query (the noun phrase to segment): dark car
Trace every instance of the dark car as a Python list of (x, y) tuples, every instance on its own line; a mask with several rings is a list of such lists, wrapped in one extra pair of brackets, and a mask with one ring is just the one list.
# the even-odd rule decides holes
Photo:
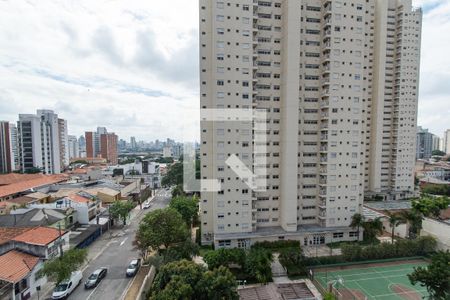
[(128, 267), (127, 268), (126, 272), (126, 276), (129, 277), (135, 276), (140, 267), (141, 261), (140, 259), (133, 259), (130, 263)]
[(106, 275), (107, 273), (107, 268), (102, 268), (95, 270), (88, 278), (85, 283), (85, 288), (87, 289), (96, 287)]

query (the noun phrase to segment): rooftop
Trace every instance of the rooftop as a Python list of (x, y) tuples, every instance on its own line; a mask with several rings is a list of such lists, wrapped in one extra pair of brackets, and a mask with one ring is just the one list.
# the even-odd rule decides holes
[(0, 227), (26, 227), (47, 226), (55, 223), (65, 218), (66, 214), (65, 210), (60, 209), (34, 208), (29, 208), (25, 209), (18, 209), (14, 211), (8, 215), (0, 215)]
[(0, 280), (6, 281), (12, 283), (17, 283), (28, 275), (32, 269), (36, 266), (39, 261), (39, 258), (35, 256), (14, 250), (12, 250), (0, 256)]
[(44, 175), (43, 177), (39, 177), (28, 179), (25, 177), (20, 181), (13, 182), (13, 183), (0, 186), (0, 197), (4, 197), (27, 191), (44, 186), (60, 182), (67, 180), (67, 176), (60, 174), (58, 175)]
[(10, 241), (11, 240), (15, 237), (31, 229), (30, 227), (20, 227), (22, 228), (16, 227), (0, 227), (0, 245)]
[(364, 206), (377, 210), (409, 210), (413, 207), (411, 205), (411, 201), (364, 201)]
[(240, 300), (289, 300), (312, 299), (317, 299), (306, 283), (301, 281), (296, 282), (276, 283), (270, 283), (266, 285), (254, 286), (247, 287), (238, 289), (239, 297)]
[[(30, 244), (36, 245), (43, 246), (47, 245), (52, 242), (58, 238), (60, 234), (58, 230), (54, 228), (44, 227), (36, 227), (25, 232), (13, 238), (14, 241)], [(64, 234), (64, 231), (61, 232)]]

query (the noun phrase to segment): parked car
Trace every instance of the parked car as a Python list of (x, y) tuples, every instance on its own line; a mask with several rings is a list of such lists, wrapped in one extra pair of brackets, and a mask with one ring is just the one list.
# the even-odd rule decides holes
[(127, 268), (126, 272), (126, 276), (129, 277), (135, 276), (140, 267), (141, 263), (141, 259), (133, 259), (130, 263), (128, 267)]
[(104, 268), (104, 267), (94, 271), (88, 278), (85, 283), (85, 288), (87, 289), (92, 288), (97, 286), (106, 275), (107, 273), (107, 268)]
[(143, 206), (143, 209), (147, 209), (151, 207), (151, 202), (145, 202)]
[(80, 283), (82, 279), (82, 272), (80, 271), (74, 271), (76, 272), (72, 272), (71, 277), (67, 280), (65, 280), (58, 284), (55, 288), (52, 294), (52, 299), (64, 299), (68, 297), (75, 289)]

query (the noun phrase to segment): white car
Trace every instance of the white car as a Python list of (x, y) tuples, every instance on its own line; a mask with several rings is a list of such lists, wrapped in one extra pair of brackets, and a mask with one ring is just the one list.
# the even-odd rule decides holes
[(151, 207), (151, 203), (149, 202), (145, 202), (143, 206), (143, 209), (147, 209)]
[(56, 286), (52, 294), (52, 299), (64, 299), (68, 297), (75, 289), (81, 282), (82, 278), (82, 272), (80, 271), (74, 271), (71, 276), (70, 279), (63, 281)]

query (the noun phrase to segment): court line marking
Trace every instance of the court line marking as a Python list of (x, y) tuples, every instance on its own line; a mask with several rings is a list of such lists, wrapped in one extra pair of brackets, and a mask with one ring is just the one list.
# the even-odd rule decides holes
[[(355, 282), (366, 295), (371, 297), (371, 298), (375, 297), (373, 296), (368, 292), (356, 281)], [(347, 288), (346, 286), (346, 288), (350, 290), (350, 288)], [(345, 281), (344, 282), (345, 284)]]
[[(342, 274), (341, 272), (337, 271), (329, 271), (328, 274), (336, 273), (343, 277), (348, 276), (358, 276), (370, 274), (371, 272), (358, 273), (354, 274)], [(391, 272), (402, 271), (413, 270), (413, 265), (411, 268), (397, 269), (393, 270), (379, 271), (374, 271), (377, 273), (387, 273)], [(317, 272), (316, 275), (325, 273), (327, 272)], [(371, 270), (373, 269), (369, 269), (367, 270)], [(343, 271), (345, 271), (344, 269)]]

